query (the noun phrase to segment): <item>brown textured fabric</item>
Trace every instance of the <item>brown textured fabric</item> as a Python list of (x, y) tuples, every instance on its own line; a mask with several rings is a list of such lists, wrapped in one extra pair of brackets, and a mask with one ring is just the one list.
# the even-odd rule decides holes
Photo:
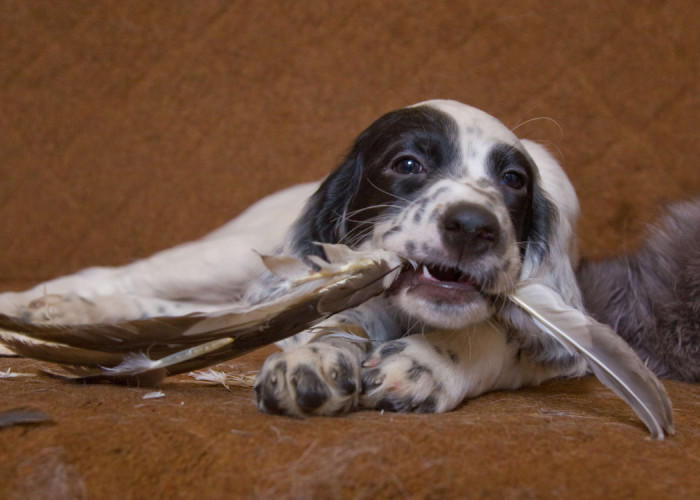
[[(485, 109), (524, 136), (546, 142), (561, 159), (578, 191), (582, 206), (580, 237), (583, 254), (600, 256), (635, 247), (661, 203), (700, 193), (698, 72), (700, 68), (700, 6), (692, 1), (645, 2), (475, 1), (250, 2), (26, 1), (7, 0), (0, 9), (0, 288), (17, 289), (91, 265), (120, 265), (212, 230), (268, 192), (327, 174), (360, 131), (385, 111), (430, 98), (454, 98)], [(691, 498), (700, 496), (699, 385), (666, 383), (675, 407), (677, 436), (654, 443), (626, 405), (592, 379), (554, 381), (533, 389), (486, 395), (447, 415), (427, 416), (364, 412), (345, 417), (296, 420), (257, 413), (251, 389), (201, 386), (181, 377), (166, 382), (162, 399), (142, 399), (149, 389), (76, 385), (43, 378), (0, 379), (0, 410), (29, 405), (52, 414), (55, 424), (0, 429), (0, 498), (192, 498), (263, 497), (374, 498), (378, 497), (567, 498)], [(257, 369), (268, 350), (225, 365), (229, 371)], [(35, 362), (0, 358), (0, 371), (27, 372)]]

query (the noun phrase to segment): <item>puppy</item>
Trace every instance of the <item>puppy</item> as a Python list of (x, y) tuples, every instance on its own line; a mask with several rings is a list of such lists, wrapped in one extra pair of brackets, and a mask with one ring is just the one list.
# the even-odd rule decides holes
[[(396, 252), (415, 265), (407, 266), (388, 292), (281, 343), (285, 351), (271, 356), (260, 371), (255, 388), (260, 410), (297, 416), (339, 414), (362, 408), (425, 412), (449, 412), (465, 399), (496, 389), (510, 389), (539, 383), (551, 377), (585, 374), (585, 362), (542, 336), (526, 316), (497, 298), (511, 292), (520, 280), (537, 280), (558, 291), (567, 304), (583, 310), (583, 301), (574, 272), (578, 262), (574, 231), (579, 207), (573, 187), (558, 163), (538, 144), (516, 138), (504, 125), (486, 113), (453, 101), (430, 101), (383, 115), (359, 136), (343, 163), (320, 184), (301, 185), (268, 197), (219, 230), (197, 242), (182, 245), (122, 268), (95, 268), (47, 283), (25, 293), (0, 295), (0, 310), (33, 321), (75, 322), (107, 321), (218, 310), (234, 301), (261, 302), (279, 292), (275, 278), (266, 274), (255, 252), (281, 251), (303, 257), (324, 254), (316, 242), (343, 243), (355, 248), (380, 248)], [(595, 291), (595, 278), (583, 271), (583, 276)]]
[(383, 248), (397, 253), (416, 265), (405, 270), (386, 294), (354, 310), (337, 315), (320, 327), (283, 343), (286, 351), (267, 360), (258, 379), (256, 389), (260, 410), (297, 415), (342, 413), (358, 406), (403, 411), (439, 412), (451, 410), (463, 400), (490, 390), (535, 384), (553, 376), (582, 374), (586, 365), (532, 331), (533, 327), (508, 306), (497, 303), (496, 297), (511, 292), (520, 280), (537, 279), (558, 290), (570, 306), (583, 307), (573, 271), (576, 261), (574, 229), (579, 206), (572, 185), (555, 160), (538, 144), (519, 140), (496, 119), (476, 109), (451, 101), (433, 101), (384, 115), (360, 135), (344, 162), (322, 183), (291, 230), (285, 244), (286, 251), (297, 255), (322, 254), (315, 241), (338, 242), (361, 248)]

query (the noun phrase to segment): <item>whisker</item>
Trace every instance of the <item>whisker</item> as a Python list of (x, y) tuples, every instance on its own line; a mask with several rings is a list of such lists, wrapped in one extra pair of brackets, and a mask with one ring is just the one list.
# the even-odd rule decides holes
[(396, 199), (404, 201), (410, 204), (412, 201), (405, 198), (400, 197), (390, 192), (384, 190), (375, 185), (368, 177), (368, 182), (376, 189), (381, 192), (390, 196)]
[(347, 217), (354, 216), (362, 212), (374, 209), (383, 208), (396, 208), (396, 206), (395, 205), (387, 204), (376, 204), (378, 205), (373, 205), (365, 207), (349, 212), (345, 213), (344, 216)]
[(363, 221), (351, 221), (354, 222), (358, 225), (339, 238), (339, 243), (343, 243), (349, 246), (352, 246), (361, 241), (369, 234), (373, 231), (377, 224), (392, 218), (392, 215), (388, 214), (381, 214)]
[(559, 123), (554, 119), (550, 117), (544, 116), (536, 117), (521, 122), (512, 128), (511, 129), (512, 132), (525, 125), (533, 122), (541, 120), (548, 121), (554, 123), (557, 127), (559, 131), (562, 138), (564, 137), (564, 133), (563, 129)]

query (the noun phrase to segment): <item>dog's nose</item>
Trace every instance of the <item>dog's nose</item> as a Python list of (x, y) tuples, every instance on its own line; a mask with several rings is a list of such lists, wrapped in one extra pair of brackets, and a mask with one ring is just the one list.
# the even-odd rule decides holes
[(443, 240), (446, 246), (458, 252), (460, 256), (473, 255), (480, 255), (495, 247), (498, 243), (500, 228), (498, 220), (492, 212), (479, 205), (465, 203), (455, 205), (447, 209), (443, 215), (441, 223)]

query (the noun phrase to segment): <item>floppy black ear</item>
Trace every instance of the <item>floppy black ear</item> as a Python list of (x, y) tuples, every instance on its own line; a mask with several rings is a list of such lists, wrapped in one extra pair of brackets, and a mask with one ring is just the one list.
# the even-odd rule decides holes
[(543, 260), (550, 249), (549, 242), (552, 236), (553, 229), (558, 221), (558, 215), (555, 208), (541, 187), (540, 176), (535, 166), (535, 178), (533, 184), (533, 190), (531, 204), (531, 211), (529, 219), (526, 250), (527, 258), (531, 259), (534, 263), (539, 263)]
[(323, 181), (317, 190), (309, 199), (304, 209), (294, 225), (290, 234), (291, 251), (298, 256), (317, 255), (325, 258), (324, 252), (317, 242), (328, 243), (338, 243), (346, 233), (345, 211), (359, 191), (363, 169), (362, 155), (355, 148), (348, 155), (341, 165)]
[[(443, 112), (424, 106), (420, 106), (392, 111), (379, 118), (360, 134), (343, 163), (323, 182), (317, 191), (309, 200), (301, 215), (288, 235), (287, 248), (297, 255), (323, 255), (323, 251), (314, 242), (333, 243), (344, 243), (343, 238), (358, 227), (356, 221), (350, 221), (346, 215), (361, 190), (369, 187), (362, 182), (366, 169), (374, 169), (390, 159), (383, 156), (390, 151), (404, 148), (409, 136), (421, 137), (423, 142), (429, 143), (430, 136), (451, 137), (456, 134), (457, 127), (453, 120)], [(373, 185), (363, 207), (381, 205), (377, 193), (385, 191)], [(452, 151), (447, 147), (430, 152), (434, 155), (440, 154), (447, 158)], [(361, 217), (366, 220), (371, 212), (365, 211)], [(385, 193), (389, 197), (397, 198), (400, 196)]]
[(579, 210), (578, 201), (574, 188), (562, 168), (553, 156), (543, 146), (524, 139), (522, 142), (540, 174), (533, 192), (531, 224), (521, 276), (522, 280), (530, 279), (538, 281), (557, 291), (566, 303), (582, 310), (583, 306), (580, 293), (573, 270), (577, 266), (578, 259), (575, 230)]

